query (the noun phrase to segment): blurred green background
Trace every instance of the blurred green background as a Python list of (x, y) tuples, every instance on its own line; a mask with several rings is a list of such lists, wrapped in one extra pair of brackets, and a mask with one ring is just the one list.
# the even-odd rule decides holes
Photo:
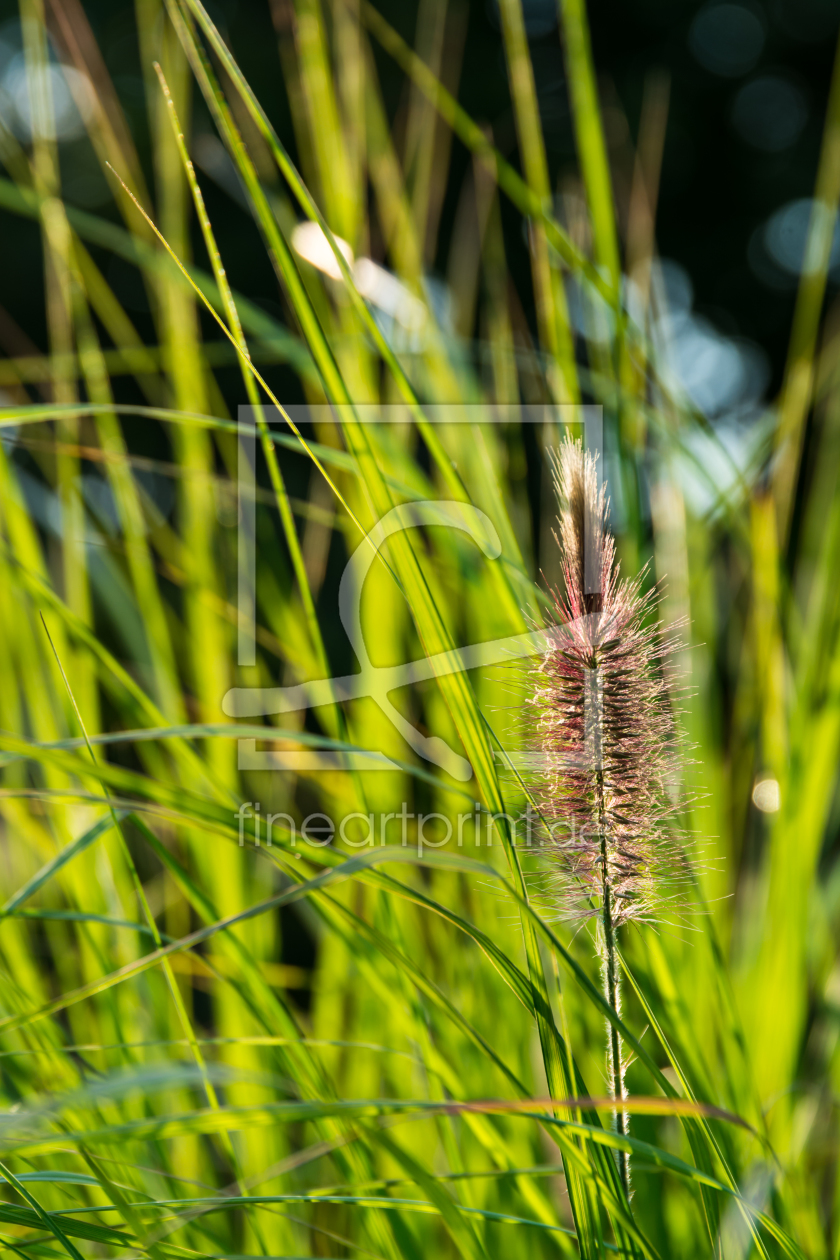
[[(0, 675), (2, 1246), (19, 1255), (283, 1256), (426, 1255), (836, 1256), (840, 1242), (838, 762), (840, 723), (837, 309), (840, 110), (835, 3), (614, 6), (577, 0), (374, 7), (361, 0), (273, 0), (263, 4), (25, 0), (0, 23)], [(550, 461), (574, 405), (602, 408), (605, 474), (623, 572), (661, 583), (662, 622), (683, 624), (684, 780), (677, 793), (696, 878), (688, 914), (623, 933), (624, 1010), (604, 1009), (594, 931), (560, 921), (536, 890), (541, 869), (509, 824), (529, 801), (529, 666), (515, 662), (417, 680), (394, 691), (395, 718), (364, 696), (233, 725), (222, 700), (231, 688), (291, 686), (361, 668), (337, 614), (340, 576), (367, 532), (394, 507), (437, 499), (486, 514), (500, 554), (433, 523), (394, 534), (366, 577), (360, 617), (373, 666), (393, 666), (542, 626), (559, 570)], [(256, 439), (256, 650), (247, 660), (248, 604), (240, 585), (237, 480), (245, 437)], [(618, 1027), (629, 1064), (630, 1145), (616, 1136), (605, 1084), (604, 1019)], [(399, 809), (447, 818), (468, 813), (465, 844), (418, 852), (416, 817), (400, 846)], [(327, 847), (300, 844), (300, 824), (314, 813), (354, 821)], [(399, 404), (409, 424), (358, 425), (357, 406)], [(354, 748), (394, 758), (397, 772), (345, 768)], [(363, 846), (366, 815), (390, 816), (385, 845)], [(429, 753), (443, 742), (473, 768), (466, 780)], [(430, 407), (467, 405), (469, 423), (437, 425)], [(633, 1195), (622, 1190), (613, 1153), (631, 1151)], [(296, 423), (284, 406), (334, 404)]]

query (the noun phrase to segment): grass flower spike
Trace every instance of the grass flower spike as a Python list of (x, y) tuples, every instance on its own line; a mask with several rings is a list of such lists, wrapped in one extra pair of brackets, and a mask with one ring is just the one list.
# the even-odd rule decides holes
[[(543, 891), (551, 907), (569, 919), (597, 918), (606, 998), (620, 1014), (620, 982), (616, 952), (616, 931), (623, 923), (658, 919), (678, 901), (685, 874), (684, 856), (675, 832), (675, 778), (678, 740), (663, 662), (675, 643), (664, 637), (655, 619), (656, 591), (642, 592), (642, 577), (620, 581), (614, 541), (607, 528), (608, 503), (604, 485), (599, 485), (595, 457), (567, 438), (555, 462), (556, 486), (561, 505), (559, 544), (562, 548), (564, 589), (554, 592), (556, 619), (533, 699), (538, 711), (538, 738), (542, 757), (541, 808), (551, 832)], [(608, 1066), (613, 1097), (624, 1097), (624, 1073), (616, 1030), (608, 1025)], [(622, 1177), (628, 1183), (626, 1156), (621, 1156)], [(621, 1131), (627, 1132), (627, 1115), (620, 1112)]]

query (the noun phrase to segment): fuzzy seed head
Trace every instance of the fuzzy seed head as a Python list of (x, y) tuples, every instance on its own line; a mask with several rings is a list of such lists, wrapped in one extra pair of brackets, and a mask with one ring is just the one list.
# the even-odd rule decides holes
[(664, 634), (656, 619), (657, 591), (642, 592), (642, 577), (620, 581), (614, 541), (607, 528), (608, 505), (604, 486), (598, 481), (595, 459), (567, 438), (555, 460), (555, 481), (561, 507), (558, 541), (562, 550), (563, 590), (553, 592), (556, 619), (532, 699), (537, 711), (538, 743), (544, 769), (539, 789), (540, 806), (551, 831), (541, 895), (563, 917), (579, 918), (609, 913), (612, 925), (660, 918), (680, 904), (688, 872), (676, 824), (678, 737), (663, 659), (679, 645)]

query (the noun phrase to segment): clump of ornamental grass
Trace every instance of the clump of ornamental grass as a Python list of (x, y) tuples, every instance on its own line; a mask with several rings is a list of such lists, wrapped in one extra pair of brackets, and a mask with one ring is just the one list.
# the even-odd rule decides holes
[[(595, 918), (606, 1000), (620, 1015), (621, 999), (616, 933), (623, 924), (660, 920), (680, 906), (687, 872), (676, 821), (678, 738), (664, 660), (679, 644), (663, 631), (656, 617), (657, 590), (642, 591), (643, 576), (622, 580), (607, 522), (608, 504), (604, 485), (599, 483), (595, 458), (567, 438), (555, 461), (555, 482), (561, 507), (558, 542), (562, 551), (563, 588), (552, 592), (556, 615), (532, 700), (538, 711), (537, 729), (542, 772), (538, 793), (547, 831), (542, 899), (561, 917), (579, 921)], [(619, 1103), (625, 1096), (624, 1068), (617, 1031), (607, 1023), (607, 1057), (611, 1094)], [(628, 1158), (622, 1153), (618, 1161), (625, 1187), (629, 1189)], [(628, 1134), (628, 1114), (619, 1107), (616, 1114), (621, 1133)]]

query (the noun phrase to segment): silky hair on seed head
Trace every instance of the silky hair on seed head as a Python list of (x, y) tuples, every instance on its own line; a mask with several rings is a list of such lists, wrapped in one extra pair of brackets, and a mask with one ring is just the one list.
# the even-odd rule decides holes
[(581, 918), (600, 914), (605, 897), (610, 898), (613, 925), (661, 918), (676, 906), (688, 872), (677, 821), (680, 806), (675, 796), (680, 748), (671, 695), (662, 662), (680, 646), (671, 631), (666, 637), (655, 617), (658, 591), (642, 592), (642, 576), (621, 581), (613, 537), (607, 528), (608, 504), (605, 485), (599, 484), (595, 458), (578, 443), (567, 438), (553, 462), (560, 509), (558, 542), (562, 552), (563, 589), (552, 591), (555, 617), (549, 645), (539, 665), (531, 700), (537, 714), (537, 743), (544, 773), (536, 787), (542, 814), (549, 827), (543, 897), (562, 917)]

